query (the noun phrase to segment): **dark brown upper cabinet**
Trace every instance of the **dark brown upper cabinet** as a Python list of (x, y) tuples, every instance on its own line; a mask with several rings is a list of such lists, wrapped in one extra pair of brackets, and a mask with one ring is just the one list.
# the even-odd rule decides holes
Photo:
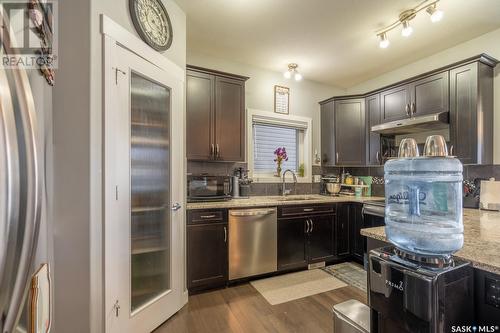
[(335, 143), (334, 120), (334, 101), (332, 100), (320, 105), (321, 121), (321, 156), (323, 166), (335, 166)]
[(245, 160), (245, 81), (249, 78), (242, 76), (191, 66), (187, 66), (186, 98), (186, 130), (187, 158), (191, 160), (208, 161), (224, 161), (241, 162)]
[[(493, 164), (493, 75), (497, 60), (485, 54), (481, 54), (405, 80), (365, 94), (333, 97), (320, 102), (321, 110), (321, 130), (322, 166), (347, 165), (376, 165), (382, 162), (380, 154), (380, 135), (371, 132), (371, 126), (431, 114), (449, 112), (450, 147), (449, 153), (457, 157), (465, 164)], [(365, 99), (365, 134), (364, 149), (359, 142), (361, 127), (358, 123), (363, 112), (356, 102)], [(361, 150), (365, 154), (363, 159), (355, 155)]]
[(448, 71), (446, 71), (383, 91), (380, 93), (381, 99), (381, 112), (382, 116), (381, 121), (382, 123), (429, 114), (449, 111), (449, 84)]
[(212, 149), (213, 139), (213, 133), (214, 127), (209, 124), (213, 123), (215, 104), (215, 95), (214, 91), (215, 85), (215, 77), (209, 74), (192, 71), (188, 71), (186, 83), (186, 93), (187, 99), (186, 103), (187, 121), (186, 125), (187, 129), (186, 133), (187, 155), (188, 159), (197, 160), (208, 160), (212, 159), (214, 149)]
[(355, 98), (357, 99), (336, 100), (334, 106), (334, 120), (335, 124), (334, 128), (335, 136), (335, 159), (337, 165), (364, 165), (366, 161), (366, 157), (365, 153), (366, 149), (365, 134), (366, 127), (365, 118), (365, 99)]
[(381, 165), (381, 157), (380, 153), (381, 149), (380, 144), (380, 134), (370, 131), (371, 127), (380, 124), (380, 94), (376, 94), (366, 97), (365, 102), (366, 107), (367, 135), (367, 165)]
[(411, 97), (410, 112), (412, 117), (441, 112), (449, 112), (449, 72), (445, 71), (410, 83), (410, 91)]
[(456, 156), (465, 164), (493, 164), (493, 66), (480, 62), (474, 62), (469, 64), (450, 70), (450, 137), (451, 153)]
[(245, 85), (244, 81), (222, 77), (216, 77), (215, 86), (216, 95), (215, 122), (216, 159), (224, 161), (245, 161), (245, 108), (244, 104), (245, 92)]
[(381, 122), (383, 123), (402, 119), (410, 117), (409, 103), (410, 105), (410, 86), (406, 84), (401, 86), (400, 86), (383, 91), (380, 93), (381, 105)]

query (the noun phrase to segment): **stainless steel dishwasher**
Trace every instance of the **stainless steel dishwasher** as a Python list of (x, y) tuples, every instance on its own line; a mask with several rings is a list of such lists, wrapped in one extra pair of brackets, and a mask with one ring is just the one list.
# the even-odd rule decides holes
[(267, 273), (277, 271), (277, 212), (276, 208), (259, 208), (257, 209), (241, 209), (229, 211), (229, 280), (237, 279)]

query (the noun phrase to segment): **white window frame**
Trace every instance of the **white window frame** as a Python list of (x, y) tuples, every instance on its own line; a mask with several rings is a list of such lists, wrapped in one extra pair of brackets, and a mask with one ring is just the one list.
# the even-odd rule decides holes
[[(261, 123), (277, 126), (282, 126), (297, 127), (303, 128), (303, 140), (299, 140), (299, 165), (303, 162), (305, 170), (304, 177), (297, 176), (298, 183), (310, 183), (312, 180), (312, 159), (310, 158), (312, 153), (312, 118), (292, 115), (287, 115), (279, 114), (267, 111), (252, 109), (247, 109), (247, 159), (249, 175), (255, 183), (277, 183), (282, 182), (282, 178), (271, 176), (254, 174), (254, 152), (253, 127), (254, 121)], [(291, 174), (287, 174), (287, 179), (292, 177)]]

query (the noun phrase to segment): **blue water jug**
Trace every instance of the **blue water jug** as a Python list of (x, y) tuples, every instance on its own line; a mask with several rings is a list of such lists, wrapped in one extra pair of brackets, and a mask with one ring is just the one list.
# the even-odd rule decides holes
[(402, 158), (388, 161), (385, 165), (385, 194), (386, 198), (385, 219), (387, 240), (403, 251), (425, 256), (449, 256), (463, 247), (463, 223), (462, 194), (463, 166), (458, 159), (447, 156), (446, 148), (438, 153), (430, 145), (435, 144), (435, 138), (431, 137), (426, 142), (426, 156)]

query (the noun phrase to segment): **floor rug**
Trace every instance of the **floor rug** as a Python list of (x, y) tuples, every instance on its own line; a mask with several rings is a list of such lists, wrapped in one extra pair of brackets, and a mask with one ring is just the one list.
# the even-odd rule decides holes
[(321, 269), (310, 270), (293, 273), (252, 281), (251, 284), (271, 305), (279, 304), (321, 293), (335, 289), (347, 286), (345, 283), (337, 279)]
[(367, 288), (367, 274), (361, 265), (349, 262), (348, 262), (338, 264), (325, 267), (323, 270), (328, 273), (332, 275), (342, 281), (350, 285), (358, 288), (366, 292)]

